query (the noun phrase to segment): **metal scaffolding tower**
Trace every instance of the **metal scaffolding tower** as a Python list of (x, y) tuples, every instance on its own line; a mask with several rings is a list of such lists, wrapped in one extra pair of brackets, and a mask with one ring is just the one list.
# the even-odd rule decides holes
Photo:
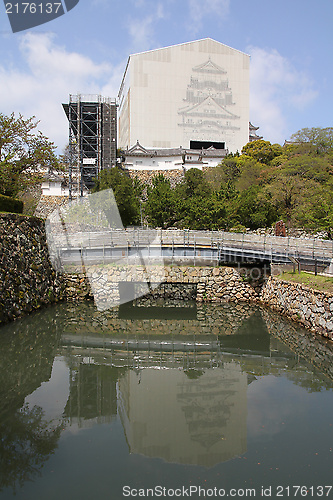
[(116, 157), (117, 143), (116, 139), (117, 133), (116, 119), (117, 111), (116, 100), (112, 98), (107, 98), (100, 95), (69, 95), (69, 103), (62, 105), (69, 121), (69, 194), (71, 199), (74, 192), (78, 195), (83, 196), (84, 189), (91, 189), (94, 184), (94, 180), (102, 169), (110, 168), (116, 164)]

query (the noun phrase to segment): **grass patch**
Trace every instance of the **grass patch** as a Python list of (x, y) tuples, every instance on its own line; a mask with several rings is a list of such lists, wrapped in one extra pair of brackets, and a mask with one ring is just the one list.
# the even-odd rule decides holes
[(292, 273), (294, 272), (284, 272), (277, 277), (285, 281), (293, 282), (302, 284), (318, 290), (328, 292), (333, 294), (333, 277), (328, 277), (319, 275), (315, 276), (314, 274), (305, 272), (298, 273), (298, 272)]

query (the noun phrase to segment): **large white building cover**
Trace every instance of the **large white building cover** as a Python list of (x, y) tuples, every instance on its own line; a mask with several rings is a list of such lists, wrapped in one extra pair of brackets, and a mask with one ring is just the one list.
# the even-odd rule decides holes
[(132, 55), (129, 58), (119, 93), (119, 146), (124, 149), (129, 148), (138, 141), (146, 148), (169, 148), (178, 147), (189, 148), (192, 141), (202, 141), (223, 142), (230, 152), (240, 151), (249, 139), (249, 68), (250, 56), (211, 39), (200, 40)]

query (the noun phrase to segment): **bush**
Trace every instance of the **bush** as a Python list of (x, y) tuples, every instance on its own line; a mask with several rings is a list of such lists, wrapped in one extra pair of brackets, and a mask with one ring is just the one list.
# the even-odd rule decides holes
[(23, 213), (23, 207), (24, 205), (22, 201), (9, 197), (0, 194), (0, 212), (7, 212), (16, 213), (20, 214)]

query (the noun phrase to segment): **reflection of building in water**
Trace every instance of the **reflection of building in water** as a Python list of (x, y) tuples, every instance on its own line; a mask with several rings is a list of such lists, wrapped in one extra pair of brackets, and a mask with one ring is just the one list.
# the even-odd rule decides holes
[(70, 394), (64, 412), (64, 416), (70, 417), (71, 421), (76, 421), (80, 427), (86, 427), (88, 422), (92, 423), (95, 421), (100, 422), (110, 422), (117, 414), (117, 405), (116, 384), (119, 373), (118, 369), (114, 367), (92, 364), (89, 359), (82, 358), (75, 368), (71, 367), (70, 374)]
[[(123, 312), (130, 316), (125, 320), (108, 312), (94, 316), (88, 313), (86, 319), (80, 311), (80, 323), (69, 322), (62, 339), (61, 353), (67, 361), (70, 368), (71, 378), (70, 396), (64, 413), (75, 424), (86, 427), (99, 422), (109, 422), (119, 413), (131, 452), (179, 463), (212, 466), (246, 452), (247, 385), (264, 375), (286, 376), (298, 384), (315, 390), (328, 384), (316, 376), (300, 358), (305, 348), (310, 361), (322, 359), (324, 351), (322, 345), (316, 354), (312, 339), (309, 345), (308, 335), (302, 336), (280, 319), (265, 310), (266, 322), (248, 306), (220, 306), (197, 309), (198, 318), (193, 320), (148, 320), (146, 313), (142, 319), (131, 320), (128, 306)], [(278, 337), (290, 339), (294, 354), (278, 340), (268, 335), (267, 324)], [(212, 341), (214, 336), (214, 349), (197, 352), (194, 343)], [(182, 341), (187, 347), (166, 350), (166, 346)], [(104, 326), (103, 333), (89, 330), (93, 323)], [(118, 343), (118, 349), (109, 345), (110, 338)], [(330, 364), (331, 351), (327, 351), (326, 360)], [(150, 348), (155, 340), (161, 347)], [(146, 342), (147, 348), (143, 349), (140, 343)]]
[(186, 372), (174, 369), (168, 370), (142, 369), (139, 374), (129, 370), (119, 381), (119, 410), (131, 452), (151, 457), (158, 457), (170, 462), (211, 466), (230, 459), (246, 451), (246, 401), (247, 379), (246, 373), (242, 373), (240, 365), (232, 361), (227, 363), (221, 368), (211, 369), (203, 372), (192, 370)]

